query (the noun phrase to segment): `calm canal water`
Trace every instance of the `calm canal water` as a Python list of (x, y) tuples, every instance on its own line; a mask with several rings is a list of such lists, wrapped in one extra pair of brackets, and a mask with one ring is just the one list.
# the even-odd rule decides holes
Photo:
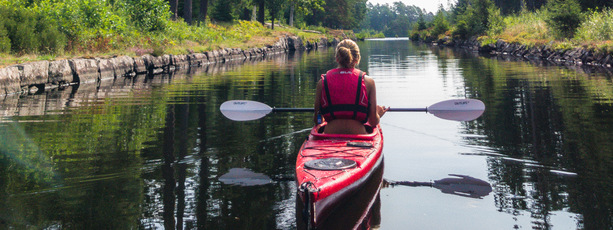
[[(297, 227), (294, 167), (297, 152), (311, 125), (311, 113), (275, 113), (257, 121), (232, 122), (218, 112), (219, 104), (232, 99), (257, 100), (276, 107), (311, 107), (318, 76), (334, 66), (333, 49), (320, 51), (277, 56), (263, 61), (210, 66), (179, 74), (111, 80), (30, 95), (0, 98), (0, 187), (0, 229), (268, 229), (293, 229)], [(397, 181), (435, 182), (435, 186), (388, 186), (376, 193), (379, 180), (350, 206), (344, 208), (344, 217), (367, 212), (371, 221), (382, 229), (612, 229), (613, 87), (611, 74), (524, 62), (512, 62), (481, 57), (459, 51), (418, 45), (402, 39), (361, 41), (363, 59), (359, 66), (376, 80), (379, 104), (395, 107), (424, 107), (442, 100), (456, 98), (477, 98), (487, 105), (482, 118), (468, 122), (446, 121), (424, 113), (386, 113), (381, 122), (385, 138), (383, 179)], [(253, 186), (228, 185), (220, 182), (219, 177), (234, 168), (243, 168), (272, 177), (273, 183)], [(456, 184), (436, 185), (443, 178), (460, 178), (449, 174), (468, 176), (489, 182), (493, 191), (482, 188), (466, 189)], [(370, 211), (359, 205), (374, 200)], [(484, 194), (474, 195), (476, 190), (487, 190)]]

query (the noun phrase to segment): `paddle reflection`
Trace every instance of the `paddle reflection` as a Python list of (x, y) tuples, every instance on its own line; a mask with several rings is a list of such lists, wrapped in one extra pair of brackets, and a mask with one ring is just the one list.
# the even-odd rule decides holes
[(399, 185), (415, 187), (425, 186), (429, 187), (433, 187), (438, 189), (442, 192), (448, 194), (456, 195), (465, 197), (476, 198), (480, 199), (488, 195), (492, 192), (492, 187), (488, 182), (472, 177), (464, 175), (454, 174), (448, 174), (453, 177), (448, 178), (444, 178), (440, 180), (436, 180), (433, 182), (425, 182), (403, 181), (394, 181), (384, 180), (383, 187), (393, 187)]
[[(364, 184), (362, 188), (338, 205), (325, 220), (320, 220), (320, 224), (316, 229), (332, 229), (336, 230), (351, 229), (370, 229), (377, 228), (380, 224), (381, 220), (380, 213), (381, 204), (380, 199), (380, 192), (383, 182), (383, 162), (380, 167), (374, 171), (368, 181)], [(303, 210), (304, 206), (299, 197), (300, 196), (296, 196), (296, 215), (297, 229), (306, 229), (306, 219), (303, 214)]]

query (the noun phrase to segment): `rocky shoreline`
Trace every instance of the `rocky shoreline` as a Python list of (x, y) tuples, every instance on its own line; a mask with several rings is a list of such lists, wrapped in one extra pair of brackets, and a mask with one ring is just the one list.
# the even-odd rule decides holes
[(138, 57), (120, 56), (106, 59), (102, 58), (79, 58), (66, 60), (48, 61), (40, 61), (21, 64), (0, 68), (0, 97), (13, 94), (33, 94), (37, 92), (70, 85), (99, 82), (103, 80), (134, 76), (138, 74), (154, 75), (173, 72), (181, 69), (198, 68), (212, 64), (229, 62), (236, 60), (249, 60), (261, 58), (277, 54), (300, 50), (315, 50), (319, 48), (336, 45), (339, 41), (335, 39), (331, 41), (323, 38), (318, 42), (303, 42), (298, 36), (286, 36), (279, 39), (275, 44), (260, 48), (254, 48), (246, 50), (229, 48), (199, 53), (195, 53), (184, 55), (166, 55), (158, 56), (146, 55)]
[(608, 54), (598, 53), (593, 50), (584, 48), (578, 48), (562, 50), (556, 50), (552, 48), (550, 44), (546, 45), (530, 47), (521, 44), (513, 43), (508, 43), (500, 39), (496, 43), (483, 45), (477, 39), (473, 39), (457, 42), (451, 42), (441, 41), (434, 43), (434, 45), (443, 44), (447, 46), (457, 47), (484, 54), (499, 56), (510, 56), (525, 59), (528, 61), (544, 61), (559, 65), (594, 66), (594, 67), (613, 68), (613, 54), (609, 53)]

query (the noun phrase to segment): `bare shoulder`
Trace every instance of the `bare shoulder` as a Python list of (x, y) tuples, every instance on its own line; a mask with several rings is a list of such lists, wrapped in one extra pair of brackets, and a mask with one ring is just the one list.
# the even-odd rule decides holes
[(364, 80), (366, 87), (370, 89), (375, 87), (375, 83), (374, 79), (367, 75), (365, 75), (364, 78)]

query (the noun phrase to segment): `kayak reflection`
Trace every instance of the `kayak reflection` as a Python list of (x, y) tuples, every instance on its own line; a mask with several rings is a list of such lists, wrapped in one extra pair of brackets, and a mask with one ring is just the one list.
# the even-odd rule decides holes
[(399, 185), (415, 187), (423, 186), (432, 187), (439, 189), (443, 193), (456, 195), (465, 197), (476, 198), (480, 199), (488, 195), (492, 192), (492, 187), (488, 182), (472, 177), (464, 175), (454, 174), (449, 174), (449, 176), (455, 176), (451, 178), (446, 178), (432, 182), (423, 182), (401, 181), (394, 181), (384, 180), (383, 187), (393, 187)]
[[(338, 205), (326, 219), (321, 221), (316, 228), (317, 230), (326, 229), (342, 230), (345, 229), (375, 229), (379, 227), (381, 221), (380, 214), (380, 192), (383, 182), (383, 162), (382, 165), (376, 169), (366, 183), (356, 192)], [(308, 218), (304, 214), (304, 204), (297, 195), (296, 198), (296, 215), (297, 229), (307, 229), (306, 223)]]

